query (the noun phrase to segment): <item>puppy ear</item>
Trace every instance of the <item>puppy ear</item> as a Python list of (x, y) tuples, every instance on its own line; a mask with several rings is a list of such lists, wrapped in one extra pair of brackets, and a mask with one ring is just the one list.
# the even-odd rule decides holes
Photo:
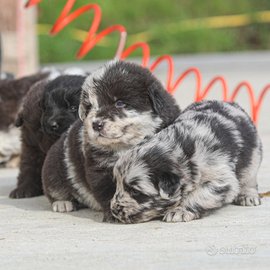
[(84, 104), (81, 103), (79, 106), (79, 110), (78, 111), (79, 117), (82, 121), (86, 118), (87, 114), (87, 110)]
[(92, 105), (90, 102), (89, 98), (89, 94), (83, 89), (81, 93), (80, 103), (78, 112), (79, 116), (82, 121), (86, 118), (88, 114), (91, 109)]
[(86, 118), (87, 114), (87, 104), (89, 101), (89, 97), (87, 93), (83, 88), (81, 92), (80, 103), (78, 113), (79, 117), (82, 121)]
[(158, 185), (160, 196), (164, 199), (169, 200), (174, 194), (179, 187), (180, 185), (181, 175), (176, 174), (172, 172), (164, 172), (160, 174), (159, 173)]
[(23, 118), (23, 114), (21, 113), (23, 112), (19, 113), (16, 121), (15, 126), (18, 127), (22, 126), (24, 121)]
[(151, 101), (153, 105), (154, 109), (157, 113), (159, 115), (161, 115), (164, 107), (164, 97), (163, 92), (166, 91), (163, 87), (160, 82), (153, 82), (148, 89), (148, 94)]

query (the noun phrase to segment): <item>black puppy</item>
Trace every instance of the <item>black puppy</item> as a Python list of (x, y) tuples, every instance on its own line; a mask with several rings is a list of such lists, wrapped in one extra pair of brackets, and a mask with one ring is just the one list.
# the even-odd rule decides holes
[(67, 130), (72, 123), (79, 118), (78, 111), (80, 99), (81, 91), (81, 87), (86, 77), (78, 76), (61, 76), (47, 84), (44, 91), (43, 97), (40, 102), (40, 108), (42, 109), (41, 122), (41, 127), (43, 132), (47, 135), (54, 141), (60, 138), (62, 133)]
[(78, 110), (80, 99), (81, 87), (85, 79), (84, 76), (67, 75), (61, 76), (50, 82), (43, 81), (33, 86), (24, 100), (23, 108), (18, 117), (16, 124), (18, 127), (22, 125), (22, 150), (20, 166), (20, 172), (18, 178), (17, 188), (10, 193), (10, 198), (20, 198), (37, 196), (43, 194), (41, 179), (41, 171), (47, 152), (52, 145), (69, 127), (78, 117)]
[(104, 210), (104, 221), (115, 221), (110, 211), (110, 203), (115, 191), (115, 184), (112, 180), (112, 172), (114, 164), (126, 150), (142, 141), (146, 136), (156, 133), (173, 122), (180, 115), (180, 110), (174, 99), (163, 87), (156, 77), (147, 69), (135, 64), (116, 60), (109, 62), (105, 65), (91, 74), (84, 82), (79, 111), (80, 117), (84, 122), (77, 120), (72, 126), (54, 145), (49, 151), (45, 161), (42, 173), (44, 192), (50, 200), (54, 211), (62, 212), (76, 210), (80, 204), (96, 210)]

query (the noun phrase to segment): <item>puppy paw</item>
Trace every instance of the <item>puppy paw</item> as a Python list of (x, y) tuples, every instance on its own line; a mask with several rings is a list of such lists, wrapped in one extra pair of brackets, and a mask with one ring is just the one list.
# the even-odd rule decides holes
[(27, 198), (39, 196), (44, 194), (42, 189), (34, 189), (26, 187), (18, 187), (12, 191), (11, 192), (9, 196), (11, 198)]
[(259, 196), (254, 195), (252, 196), (241, 195), (237, 197), (234, 202), (239, 205), (246, 206), (257, 206), (261, 204), (261, 200)]
[(15, 168), (19, 167), (20, 161), (20, 156), (13, 156), (11, 159), (4, 164), (5, 168)]
[(113, 216), (110, 212), (106, 212), (106, 213), (104, 212), (103, 222), (114, 223), (118, 223), (119, 221), (118, 219)]
[(75, 210), (72, 202), (70, 201), (55, 201), (52, 205), (53, 212), (70, 212)]
[(163, 219), (163, 221), (170, 222), (187, 222), (192, 220), (196, 218), (195, 217), (194, 214), (180, 207), (178, 207), (168, 211), (165, 215)]

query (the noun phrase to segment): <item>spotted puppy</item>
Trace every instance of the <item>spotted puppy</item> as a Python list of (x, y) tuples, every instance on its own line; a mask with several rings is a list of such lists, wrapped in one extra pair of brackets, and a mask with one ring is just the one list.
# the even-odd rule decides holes
[(262, 159), (262, 146), (253, 122), (245, 112), (237, 104), (217, 101), (203, 101), (189, 106), (177, 120), (171, 125), (127, 152), (117, 162), (113, 171), (117, 182), (117, 190), (111, 202), (111, 210), (114, 216), (124, 223), (134, 223), (147, 221), (158, 216), (162, 216), (164, 221), (171, 222), (188, 221), (200, 218), (209, 210), (219, 207), (225, 204), (234, 202), (244, 206), (253, 206), (261, 204), (257, 189), (256, 175)]
[(84, 83), (79, 110), (80, 117), (83, 121), (79, 120), (56, 142), (49, 152), (45, 161), (42, 175), (44, 190), (52, 204), (53, 211), (65, 212), (75, 210), (81, 205), (97, 210), (104, 210), (104, 221), (113, 221), (114, 219), (110, 211), (110, 202), (115, 192), (115, 184), (112, 180), (113, 176), (113, 168), (117, 160), (126, 150), (142, 141), (147, 135), (155, 133), (172, 123), (180, 115), (180, 110), (174, 99), (148, 69), (142, 67), (136, 64), (117, 60), (112, 60), (91, 74)]

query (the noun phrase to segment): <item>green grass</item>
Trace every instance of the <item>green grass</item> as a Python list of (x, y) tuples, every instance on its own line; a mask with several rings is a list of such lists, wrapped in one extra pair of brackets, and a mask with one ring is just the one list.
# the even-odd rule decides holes
[[(102, 12), (102, 19), (98, 32), (111, 25), (116, 24), (122, 24), (126, 29), (128, 34), (126, 47), (132, 43), (142, 40), (132, 38), (132, 35), (147, 31), (150, 38), (148, 42), (151, 50), (151, 55), (192, 53), (251, 50), (261, 50), (270, 49), (270, 23), (254, 23), (245, 26), (232, 28), (208, 29), (199, 29), (187, 31), (182, 31), (176, 28), (173, 32), (169, 30), (168, 25), (172, 23), (177, 23), (183, 20), (213, 16), (219, 16), (239, 14), (253, 13), (257, 11), (270, 10), (270, 0), (211, 0), (206, 1), (194, 0), (104, 0), (97, 0), (92, 2), (85, 0), (77, 0), (72, 10), (74, 10), (88, 3), (95, 3), (101, 6)], [(71, 34), (73, 29), (75, 28), (87, 31), (89, 28), (93, 19), (94, 11), (88, 11), (65, 28), (55, 36), (39, 35), (40, 62), (44, 63), (49, 62), (55, 62), (74, 61), (76, 54), (82, 43), (73, 39)], [(39, 5), (39, 24), (53, 24), (59, 15), (67, 0), (43, 0)], [(113, 57), (118, 43), (119, 37), (119, 33), (114, 33), (109, 36), (107, 44), (93, 48), (82, 60), (105, 59), (109, 59)], [(132, 54), (132, 56), (141, 56), (141, 51), (139, 50)]]

